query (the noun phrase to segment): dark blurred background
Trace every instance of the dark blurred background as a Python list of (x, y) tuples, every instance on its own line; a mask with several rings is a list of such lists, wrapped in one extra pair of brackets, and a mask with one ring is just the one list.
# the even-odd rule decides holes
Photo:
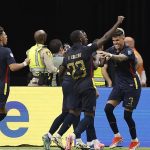
[[(149, 20), (150, 16), (150, 0), (41, 0), (29, 0), (1, 0), (0, 5), (0, 25), (3, 26), (8, 36), (8, 45), (12, 50), (14, 54), (15, 58), (17, 62), (21, 62), (25, 59), (26, 55), (26, 50), (30, 48), (34, 43), (33, 35), (36, 30), (40, 29), (44, 29), (48, 34), (48, 38), (47, 43), (54, 38), (60, 38), (64, 42), (69, 42), (69, 35), (73, 30), (77, 29), (81, 29), (85, 30), (89, 38), (89, 42), (92, 42), (96, 38), (101, 37), (116, 21), (118, 15), (123, 15), (126, 17), (124, 23), (120, 26), (125, 30), (126, 36), (131, 36), (135, 39), (136, 47), (142, 56), (144, 61), (144, 66), (146, 71), (147, 79), (147, 83), (150, 87), (150, 62), (149, 58), (150, 42), (149, 36), (150, 32), (150, 24)], [(27, 78), (28, 68), (26, 68), (17, 72), (11, 72), (11, 85), (15, 85), (20, 86), (27, 85)], [(111, 39), (105, 47), (111, 46), (112, 44)]]

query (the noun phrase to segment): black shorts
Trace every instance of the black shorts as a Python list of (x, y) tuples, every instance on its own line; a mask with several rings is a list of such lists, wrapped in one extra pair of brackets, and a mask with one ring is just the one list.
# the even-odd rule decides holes
[(117, 86), (115, 86), (112, 90), (109, 96), (108, 101), (110, 100), (123, 101), (123, 107), (124, 107), (131, 110), (136, 109), (137, 105), (138, 104), (141, 92), (141, 88), (135, 89), (134, 87), (122, 88), (121, 88)]
[[(94, 112), (96, 107), (96, 91), (93, 85), (92, 79), (88, 80), (81, 81), (81, 83), (83, 83), (76, 86), (73, 81), (63, 81), (63, 85), (62, 83), (64, 97), (63, 102), (63, 110), (68, 109), (79, 110), (81, 111)], [(83, 88), (83, 84), (84, 86), (86, 88)]]
[(0, 108), (4, 108), (6, 104), (9, 94), (9, 92), (7, 92), (6, 95), (2, 94), (0, 94)]
[(77, 109), (78, 109), (84, 112), (95, 112), (96, 108), (96, 90), (94, 89), (90, 89), (86, 90), (83, 92), (79, 94), (77, 94), (76, 99), (77, 97), (75, 105)]
[(75, 99), (74, 101), (75, 98), (73, 90), (73, 84), (72, 80), (65, 80), (65, 82), (64, 80), (62, 84), (63, 98), (62, 111), (66, 111), (65, 112), (69, 110), (70, 109), (71, 109), (75, 108), (74, 103)]

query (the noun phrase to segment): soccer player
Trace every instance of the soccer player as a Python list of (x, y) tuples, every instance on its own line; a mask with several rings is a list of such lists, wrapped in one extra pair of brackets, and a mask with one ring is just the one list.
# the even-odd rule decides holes
[(16, 71), (21, 69), (28, 65), (29, 63), (29, 59), (24, 59), (26, 60), (22, 63), (16, 63), (15, 59), (14, 58), (13, 54), (10, 48), (5, 47), (3, 46), (7, 45), (7, 35), (4, 30), (4, 28), (0, 26), (0, 121), (1, 121), (5, 118), (7, 114), (7, 110), (5, 108), (6, 102), (8, 98), (9, 94), (10, 86), (10, 70), (12, 71)]
[[(82, 44), (85, 39), (85, 37), (82, 31), (80, 30), (76, 30), (72, 32), (70, 36), (71, 40), (73, 43), (73, 45), (68, 52), (67, 55), (64, 60), (63, 63), (62, 67), (60, 69), (60, 74), (66, 70), (68, 70), (70, 73), (74, 81), (74, 92), (78, 98), (77, 100), (76, 98), (76, 106), (82, 110), (85, 114), (84, 118), (80, 121), (74, 132), (74, 134), (72, 134), (67, 137), (66, 150), (70, 150), (71, 148), (72, 143), (75, 138), (77, 139), (80, 138), (82, 132), (84, 132), (88, 127), (93, 126), (94, 126), (94, 118), (96, 103), (96, 91), (93, 84), (91, 74), (91, 63), (92, 65), (91, 59), (92, 53), (102, 46), (112, 35), (113, 33), (116, 29), (122, 22), (124, 18), (123, 16), (119, 16), (117, 21), (113, 27), (101, 38), (95, 43), (94, 43), (90, 46), (86, 46)], [(72, 121), (73, 119), (74, 115), (73, 117), (72, 115)], [(98, 148), (101, 149), (101, 147)]]
[[(69, 77), (69, 81), (67, 78), (67, 82), (65, 81), (64, 83), (68, 83), (66, 85), (66, 89), (64, 86), (63, 91), (67, 91), (65, 92), (69, 94), (66, 94), (68, 98), (67, 103), (67, 108), (68, 108), (70, 113), (66, 116), (62, 125), (59, 130), (55, 136), (53, 136), (53, 141), (55, 142), (58, 147), (64, 148), (63, 144), (62, 143), (61, 138), (65, 132), (66, 132), (69, 128), (73, 123), (73, 126), (74, 130), (77, 126), (80, 120), (80, 111), (75, 110), (77, 109), (76, 103), (75, 103), (77, 99), (75, 95), (73, 93), (74, 87), (73, 89), (74, 84), (73, 84), (74, 82), (70, 75)], [(94, 124), (91, 126), (90, 126), (86, 129), (87, 137), (87, 145), (83, 143), (83, 142), (80, 136), (76, 139), (76, 143), (75, 147), (78, 148), (94, 148), (96, 145), (95, 143), (99, 143), (97, 145), (100, 146), (104, 146), (104, 144), (100, 143), (97, 138), (96, 136)], [(84, 40), (82, 42), (83, 45), (87, 45), (88, 43), (88, 39), (86, 33), (82, 30), (81, 30), (84, 36)], [(91, 66), (98, 66), (99, 64), (99, 59), (98, 57), (98, 61), (93, 61), (94, 64)], [(97, 98), (99, 94), (97, 90), (96, 91), (96, 96)], [(92, 55), (91, 60), (91, 65), (93, 60)], [(95, 57), (97, 58), (97, 54)], [(70, 74), (69, 72), (66, 73)], [(66, 80), (65, 77), (64, 79)]]
[(139, 101), (141, 90), (141, 86), (140, 81), (137, 74), (136, 73), (136, 58), (134, 53), (132, 49), (125, 45), (124, 37), (125, 39), (124, 30), (121, 28), (117, 28), (116, 32), (112, 35), (113, 46), (108, 49), (107, 52), (101, 52), (102, 55), (106, 57), (108, 61), (112, 61), (115, 67), (115, 83), (116, 83), (111, 92), (108, 98), (107, 104), (106, 104), (105, 108), (105, 112), (109, 123), (112, 130), (114, 134), (114, 137), (110, 146), (110, 148), (112, 148), (116, 147), (119, 143), (123, 141), (123, 138), (119, 132), (115, 116), (114, 116), (113, 112), (117, 105), (118, 105), (122, 102), (123, 102), (124, 112), (124, 118), (129, 128), (129, 131), (132, 139), (130, 144), (129, 146), (129, 150), (134, 150), (138, 147), (140, 143), (137, 137), (136, 128), (135, 122), (132, 116), (133, 112), (137, 105)]

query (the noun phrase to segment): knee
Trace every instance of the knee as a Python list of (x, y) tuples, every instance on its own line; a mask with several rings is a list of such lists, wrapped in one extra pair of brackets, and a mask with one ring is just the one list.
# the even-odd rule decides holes
[(84, 112), (85, 116), (94, 117), (95, 116), (95, 112), (85, 112), (85, 114)]
[(80, 111), (76, 110), (74, 110), (70, 109), (69, 112), (71, 114), (75, 115), (76, 117), (80, 116)]

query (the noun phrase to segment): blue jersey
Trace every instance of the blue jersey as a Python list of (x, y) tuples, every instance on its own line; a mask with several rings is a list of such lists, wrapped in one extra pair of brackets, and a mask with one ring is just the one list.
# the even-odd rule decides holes
[(79, 44), (81, 43), (76, 43), (68, 50), (67, 55), (64, 60), (63, 62), (63, 66), (65, 66), (70, 73), (76, 87), (80, 89), (79, 90), (80, 92), (87, 89), (92, 88), (93, 85), (92, 82), (93, 66), (92, 53), (97, 50), (97, 45), (95, 44), (90, 45), (92, 46), (86, 46)]
[(15, 61), (15, 60), (12, 53), (11, 49), (9, 48), (4, 47), (0, 45), (0, 94), (4, 94), (5, 92), (4, 90), (8, 91), (7, 90), (9, 89), (10, 75), (9, 65), (16, 62)]
[(114, 46), (107, 49), (107, 52), (117, 55), (122, 54), (126, 55), (129, 58), (125, 61), (120, 62), (113, 60), (110, 59), (110, 62), (111, 60), (113, 64), (115, 69), (115, 85), (118, 86), (123, 87), (121, 88), (130, 87), (128, 86), (133, 87), (131, 86), (138, 88), (140, 86), (140, 82), (138, 77), (136, 73), (136, 65), (137, 61), (135, 56), (133, 50), (126, 46), (124, 46), (124, 48), (119, 52), (117, 52), (117, 51)]

